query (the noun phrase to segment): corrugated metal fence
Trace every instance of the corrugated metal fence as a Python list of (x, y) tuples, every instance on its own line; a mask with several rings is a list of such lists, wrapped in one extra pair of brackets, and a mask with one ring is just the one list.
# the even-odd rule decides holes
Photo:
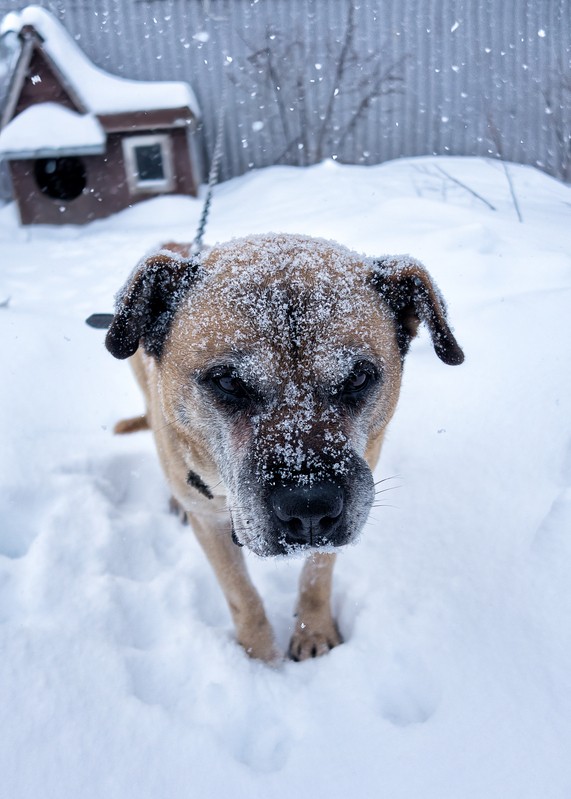
[[(188, 80), (195, 90), (203, 112), (203, 143), (207, 151), (212, 146), (221, 96), (227, 95), (223, 179), (272, 163), (309, 164), (328, 156), (350, 163), (371, 164), (397, 157), (435, 153), (495, 156), (538, 166), (563, 179), (571, 180), (571, 0), (319, 0), (96, 0), (45, 0), (39, 3), (56, 14), (95, 63), (114, 73), (131, 78)], [(23, 3), (0, 0), (1, 13), (21, 7)]]

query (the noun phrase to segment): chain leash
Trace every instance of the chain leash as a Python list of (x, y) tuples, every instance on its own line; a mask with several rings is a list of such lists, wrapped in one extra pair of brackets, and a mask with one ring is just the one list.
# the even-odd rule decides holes
[(218, 181), (219, 169), (223, 151), (223, 136), (226, 86), (224, 85), (220, 108), (219, 109), (216, 139), (210, 168), (207, 191), (196, 235), (193, 242), (191, 250), (191, 254), (195, 256), (199, 254), (203, 247), (203, 239), (209, 212), (214, 187)]

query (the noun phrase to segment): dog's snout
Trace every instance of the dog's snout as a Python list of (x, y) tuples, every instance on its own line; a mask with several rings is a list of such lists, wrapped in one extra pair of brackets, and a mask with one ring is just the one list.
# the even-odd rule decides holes
[(324, 482), (311, 486), (281, 486), (274, 489), (271, 495), (271, 505), (279, 531), (285, 536), (285, 543), (290, 546), (323, 546), (336, 543), (335, 534), (340, 524), (344, 507), (344, 493), (341, 487), (333, 483)]

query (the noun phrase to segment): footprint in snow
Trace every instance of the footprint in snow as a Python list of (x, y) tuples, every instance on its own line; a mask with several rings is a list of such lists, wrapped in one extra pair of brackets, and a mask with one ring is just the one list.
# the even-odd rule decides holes
[(282, 718), (272, 713), (269, 707), (267, 698), (247, 691), (236, 691), (234, 686), (214, 682), (207, 685), (200, 695), (199, 703), (195, 709), (199, 718), (203, 717), (204, 721), (221, 741), (223, 745), (236, 760), (256, 772), (273, 773), (280, 771), (286, 764), (289, 758), (292, 746), (292, 739), (287, 725)]
[(571, 488), (567, 488), (559, 493), (553, 502), (551, 507), (538, 528), (533, 543), (533, 550), (548, 555), (568, 557), (569, 549), (569, 537), (567, 532), (571, 527)]
[(15, 560), (25, 556), (39, 534), (40, 520), (49, 501), (49, 497), (45, 493), (36, 490), (31, 498), (29, 489), (12, 489), (8, 488), (0, 497), (0, 518), (3, 522), (0, 526), (0, 556)]
[(433, 716), (437, 709), (440, 701), (440, 692), (433, 679), (422, 663), (413, 656), (407, 655), (398, 655), (394, 660), (381, 678), (382, 688), (378, 695), (378, 705), (381, 715), (392, 724), (398, 726), (406, 726), (426, 723)]
[(571, 527), (571, 441), (568, 441), (561, 473), (562, 482), (565, 487), (557, 496), (553, 502), (548, 512), (537, 529), (533, 542), (532, 549), (537, 553), (559, 557), (566, 557), (569, 552), (569, 539), (567, 532)]
[(156, 500), (159, 505), (164, 502), (164, 495), (166, 491), (156, 458), (152, 454), (145, 452), (139, 452), (113, 456), (90, 462), (85, 467), (88, 473), (92, 475), (99, 491), (104, 495), (111, 504), (118, 508), (123, 508), (130, 505), (141, 508)]
[(102, 500), (101, 514), (105, 516), (111, 528), (111, 533), (104, 543), (101, 550), (106, 562), (106, 569), (111, 575), (139, 582), (147, 582), (155, 578), (162, 570), (171, 568), (176, 561), (176, 552), (172, 550), (179, 536), (180, 531), (168, 510), (168, 490), (160, 473), (156, 458), (150, 453), (139, 452), (85, 460), (76, 460), (61, 467), (61, 474), (91, 486)]

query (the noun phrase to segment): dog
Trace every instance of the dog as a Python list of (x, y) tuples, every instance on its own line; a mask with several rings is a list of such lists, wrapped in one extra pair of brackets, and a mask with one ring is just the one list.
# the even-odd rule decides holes
[(190, 523), (215, 572), (233, 617), (239, 643), (251, 657), (275, 664), (280, 658), (263, 604), (246, 571), (242, 546), (262, 557), (307, 554), (302, 570), (289, 657), (296, 661), (323, 655), (342, 641), (330, 608), (332, 576), (337, 550), (359, 537), (376, 494), (372, 471), (377, 463), (386, 428), (397, 404), (405, 355), (420, 323), (427, 326), (436, 355), (446, 364), (460, 364), (465, 359), (448, 323), (444, 299), (423, 265), (409, 256), (363, 257), (336, 243), (300, 235), (270, 234), (232, 240), (193, 256), (185, 245), (170, 244), (140, 262), (117, 297), (116, 309), (106, 336), (106, 348), (117, 358), (130, 359), (147, 404), (145, 416), (118, 422), (116, 433), (150, 428), (175, 502)]

